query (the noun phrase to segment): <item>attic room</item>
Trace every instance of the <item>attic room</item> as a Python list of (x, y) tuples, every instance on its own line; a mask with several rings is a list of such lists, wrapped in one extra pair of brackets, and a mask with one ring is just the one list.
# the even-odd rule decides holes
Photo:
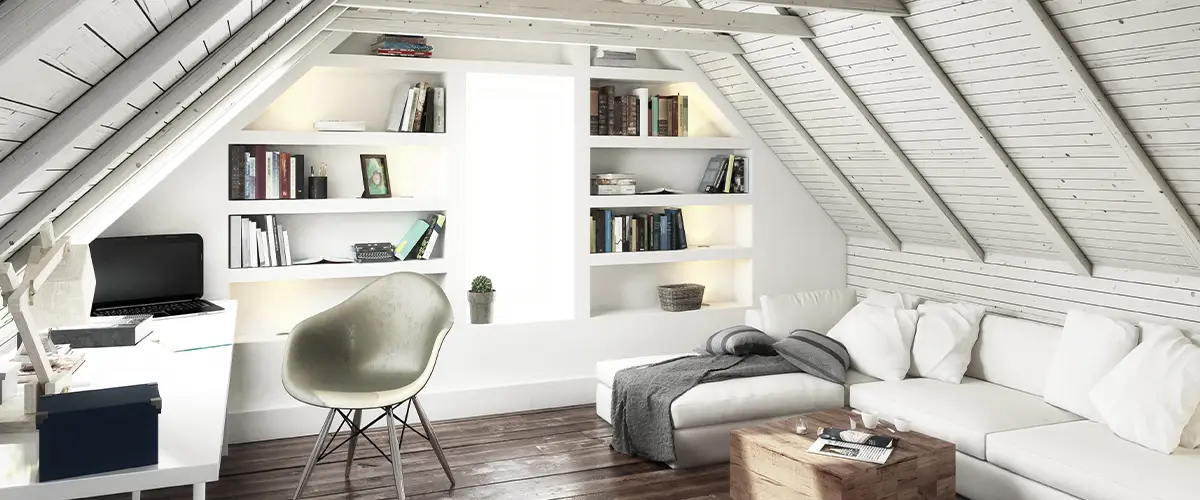
[(1174, 0), (0, 0), (0, 500), (117, 499), (754, 499), (1192, 500), (1200, 489), (1200, 19), (1200, 2)]

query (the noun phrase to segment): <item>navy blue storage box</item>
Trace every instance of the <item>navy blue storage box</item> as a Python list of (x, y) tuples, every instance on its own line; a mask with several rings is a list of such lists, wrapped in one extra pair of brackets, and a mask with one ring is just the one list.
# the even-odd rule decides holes
[(158, 416), (161, 411), (161, 401), (157, 383), (41, 396), (38, 401), (37, 426), (39, 433), (39, 481), (50, 481), (125, 469), (158, 464)]

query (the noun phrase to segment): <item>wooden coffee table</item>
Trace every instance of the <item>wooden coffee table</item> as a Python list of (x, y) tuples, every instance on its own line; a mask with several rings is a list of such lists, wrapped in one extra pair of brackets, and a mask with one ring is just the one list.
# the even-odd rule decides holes
[[(955, 499), (955, 444), (914, 432), (893, 433), (883, 428), (893, 426), (885, 422), (870, 432), (898, 437), (900, 441), (884, 465), (807, 453), (816, 438), (820, 427), (848, 428), (850, 419), (855, 416), (847, 408), (810, 413), (732, 431), (731, 441), (730, 476), (731, 497), (736, 500), (791, 499), (856, 500)], [(805, 435), (795, 434), (795, 425), (802, 418), (809, 428)]]

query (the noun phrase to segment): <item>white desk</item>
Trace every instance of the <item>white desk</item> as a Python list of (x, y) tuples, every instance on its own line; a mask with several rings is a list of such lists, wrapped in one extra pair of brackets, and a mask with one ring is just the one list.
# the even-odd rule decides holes
[(157, 381), (163, 405), (159, 420), (159, 465), (42, 483), (37, 481), (38, 461), (37, 433), (0, 434), (0, 500), (58, 500), (130, 492), (138, 499), (139, 491), (193, 484), (194, 499), (204, 500), (206, 482), (217, 481), (222, 453), (236, 312), (236, 301), (221, 301), (224, 312), (204, 316), (175, 319), (156, 319), (153, 334), (137, 346), (82, 350), (87, 352), (85, 362), (74, 376), (71, 390), (77, 391)]

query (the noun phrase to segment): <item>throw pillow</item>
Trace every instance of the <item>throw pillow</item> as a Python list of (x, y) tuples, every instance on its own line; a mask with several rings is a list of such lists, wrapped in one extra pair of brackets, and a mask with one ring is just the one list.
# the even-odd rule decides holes
[(872, 289), (869, 289), (863, 302), (875, 305), (879, 305), (889, 307), (895, 309), (916, 309), (918, 304), (921, 300), (920, 296), (898, 292), (889, 292)]
[(777, 342), (773, 346), (777, 353), (805, 373), (839, 384), (844, 384), (846, 371), (850, 365), (851, 357), (845, 346), (840, 342), (827, 336), (807, 330), (798, 330), (793, 332), (786, 338)]
[(772, 345), (776, 340), (759, 330), (745, 325), (738, 325), (721, 330), (711, 335), (703, 346), (696, 351), (703, 354), (719, 355), (723, 354), (743, 356), (754, 354), (763, 355), (776, 355)]
[(911, 351), (914, 338), (918, 314), (915, 310), (896, 309), (865, 303), (856, 306), (831, 329), (828, 336), (844, 344), (850, 354), (852, 367), (865, 374), (886, 381), (904, 380), (911, 363)]
[[(1191, 449), (1200, 448), (1200, 407), (1197, 410), (1184, 430), (1181, 439), (1180, 446)], [(1143, 342), (1147, 337), (1147, 333), (1152, 336), (1157, 329), (1164, 328), (1173, 328), (1162, 325), (1144, 323), (1140, 324), (1143, 330)], [(1200, 332), (1185, 332), (1184, 335), (1190, 339), (1193, 344), (1200, 346)]]
[(1161, 335), (1137, 346), (1106, 375), (1098, 382), (1090, 393), (1091, 402), (1111, 430), (1120, 437), (1161, 453), (1170, 454), (1179, 446), (1184, 428), (1193, 417), (1200, 402), (1200, 358), (1200, 348), (1190, 342), (1178, 329), (1173, 337)]
[(1070, 311), (1067, 316), (1059, 343), (1052, 357), (1047, 372), (1044, 400), (1050, 404), (1097, 422), (1103, 421), (1088, 396), (1098, 381), (1123, 359), (1138, 344), (1138, 330), (1133, 324), (1096, 314), (1080, 311)]
[(793, 331), (803, 329), (825, 334), (857, 303), (855, 291), (848, 289), (843, 289), (812, 291), (793, 294), (760, 297), (763, 319), (763, 331), (778, 340), (784, 338)]
[(973, 347), (979, 336), (980, 323), (985, 312), (983, 307), (971, 304), (955, 303), (923, 302), (917, 309), (919, 315), (912, 351), (912, 365), (909, 372), (910, 376), (935, 379), (956, 384), (960, 383), (971, 360)]

